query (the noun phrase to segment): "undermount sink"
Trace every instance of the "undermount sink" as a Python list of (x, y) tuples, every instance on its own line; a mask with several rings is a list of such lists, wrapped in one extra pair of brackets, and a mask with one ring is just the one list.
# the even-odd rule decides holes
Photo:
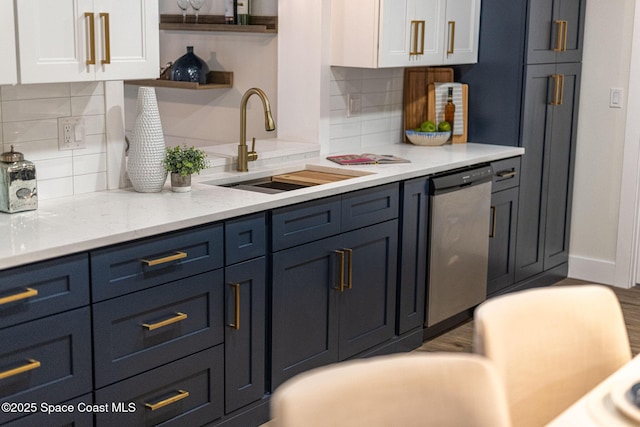
[[(368, 172), (344, 170), (319, 170), (307, 168), (302, 170), (260, 178), (231, 183), (223, 184), (220, 186), (236, 189), (271, 194), (275, 194), (344, 180), (371, 174)], [(213, 181), (204, 184), (219, 185)]]

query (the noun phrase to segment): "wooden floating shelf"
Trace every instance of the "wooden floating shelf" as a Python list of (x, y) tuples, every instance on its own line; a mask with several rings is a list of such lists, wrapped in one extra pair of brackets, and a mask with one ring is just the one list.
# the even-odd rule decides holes
[(199, 31), (236, 32), (273, 34), (277, 33), (277, 26), (278, 16), (250, 16), (249, 25), (235, 25), (225, 24), (225, 17), (221, 15), (200, 15), (196, 24), (194, 15), (187, 15), (185, 24), (182, 21), (182, 15), (170, 14), (161, 14), (159, 28), (163, 30)]
[(125, 84), (144, 86), (162, 87), (195, 90), (205, 90), (227, 88), (233, 87), (233, 72), (211, 71), (207, 75), (207, 83), (203, 85), (196, 82), (192, 82), (176, 81), (164, 79), (126, 80)]

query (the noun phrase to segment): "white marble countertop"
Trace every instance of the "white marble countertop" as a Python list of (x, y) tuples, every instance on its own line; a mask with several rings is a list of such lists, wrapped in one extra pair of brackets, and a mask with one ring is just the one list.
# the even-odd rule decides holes
[[(83, 251), (148, 236), (211, 222), (392, 182), (431, 174), (461, 167), (524, 154), (523, 148), (469, 143), (431, 147), (421, 147), (404, 144), (387, 145), (366, 150), (374, 153), (395, 155), (409, 159), (411, 163), (380, 165), (342, 166), (320, 157), (291, 160), (263, 165), (249, 163), (249, 172), (226, 171), (194, 176), (191, 193), (172, 193), (168, 182), (161, 193), (138, 193), (131, 189), (107, 191), (41, 201), (37, 210), (11, 214), (0, 213), (0, 226), (4, 233), (0, 250), (0, 269)], [(358, 175), (369, 173), (343, 181), (276, 194), (266, 194), (205, 184), (211, 182), (222, 184), (300, 170), (306, 167)]]

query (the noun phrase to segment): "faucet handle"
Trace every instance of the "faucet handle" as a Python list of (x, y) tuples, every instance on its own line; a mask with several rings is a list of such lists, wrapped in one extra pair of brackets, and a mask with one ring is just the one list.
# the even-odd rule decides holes
[(258, 159), (258, 154), (255, 150), (255, 146), (256, 138), (254, 137), (253, 136), (252, 141), (251, 151), (248, 152), (247, 157), (248, 161), (254, 161)]

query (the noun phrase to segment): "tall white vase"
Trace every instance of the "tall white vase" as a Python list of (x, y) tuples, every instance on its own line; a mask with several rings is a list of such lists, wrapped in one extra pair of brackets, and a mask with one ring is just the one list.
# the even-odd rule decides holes
[(168, 175), (163, 162), (165, 157), (166, 149), (154, 87), (140, 87), (138, 90), (136, 119), (133, 126), (129, 150), (127, 169), (128, 175), (135, 190), (139, 192), (161, 192)]

